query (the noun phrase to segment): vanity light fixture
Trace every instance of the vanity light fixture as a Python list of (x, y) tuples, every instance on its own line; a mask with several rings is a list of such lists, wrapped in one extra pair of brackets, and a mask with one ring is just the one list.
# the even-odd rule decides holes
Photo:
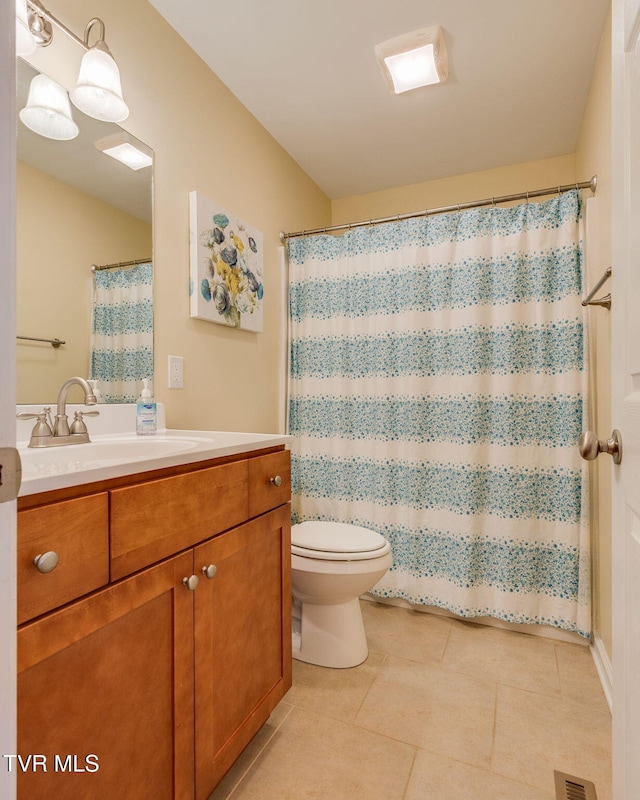
[(27, 0), (16, 0), (16, 53), (20, 56), (27, 56), (32, 54), (36, 49), (36, 41), (29, 27)]
[[(101, 19), (93, 18), (86, 25), (83, 38), (78, 37), (43, 6), (39, 0), (17, 0), (17, 29), (22, 25), (21, 4), (25, 1), (28, 11), (27, 28), (36, 45), (45, 48), (53, 39), (53, 24), (86, 50), (81, 63), (77, 85), (69, 92), (73, 104), (86, 114), (98, 120), (110, 122), (120, 122), (128, 117), (129, 111), (122, 94), (119, 70), (116, 63), (105, 42), (105, 26)], [(99, 26), (98, 40), (93, 45), (89, 45), (89, 37), (95, 25)]]
[[(81, 111), (98, 120), (110, 122), (121, 122), (128, 117), (129, 111), (122, 94), (119, 69), (104, 40), (105, 31), (103, 21), (94, 17), (85, 27), (84, 46), (88, 48), (82, 59), (77, 84), (70, 92), (71, 100)], [(100, 27), (99, 39), (92, 47), (88, 46), (89, 35), (92, 28), (97, 23)]]
[(448, 66), (447, 53), (441, 26), (433, 26), (402, 35), (375, 46), (374, 50), (382, 73), (391, 92), (398, 94), (428, 85), (444, 82), (448, 76)]
[(139, 142), (126, 132), (122, 131), (94, 142), (97, 149), (121, 162), (134, 171), (140, 170), (153, 164), (153, 158), (150, 151), (145, 150)]
[(19, 117), (24, 124), (33, 131), (38, 134), (54, 140), (69, 140), (75, 138), (79, 132), (79, 128), (72, 119), (69, 98), (64, 87), (45, 75), (39, 74), (34, 77), (30, 85), (27, 104), (19, 113)]

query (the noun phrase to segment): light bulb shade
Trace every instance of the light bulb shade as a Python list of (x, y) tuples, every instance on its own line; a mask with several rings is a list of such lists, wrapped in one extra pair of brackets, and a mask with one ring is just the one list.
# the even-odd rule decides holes
[(34, 37), (29, 28), (28, 19), (28, 12), (26, 0), (16, 0), (16, 54), (19, 56), (28, 56), (35, 52), (36, 48), (36, 42)]
[(80, 130), (72, 118), (69, 98), (65, 89), (46, 75), (36, 75), (31, 82), (26, 107), (19, 112), (20, 120), (34, 132), (45, 137), (58, 140), (67, 140), (75, 138)]
[(443, 32), (440, 26), (433, 26), (399, 36), (378, 45), (374, 49), (382, 73), (392, 93), (399, 94), (421, 87), (446, 81), (448, 76), (448, 60)]
[(98, 120), (110, 122), (120, 122), (127, 118), (129, 114), (128, 108), (122, 97), (121, 84), (119, 70), (115, 61), (111, 55), (103, 49), (95, 45), (85, 53), (81, 63), (77, 85), (70, 93), (71, 99), (75, 106), (86, 114)]

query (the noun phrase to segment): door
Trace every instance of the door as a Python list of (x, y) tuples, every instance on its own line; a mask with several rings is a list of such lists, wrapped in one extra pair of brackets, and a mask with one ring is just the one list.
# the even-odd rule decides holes
[(288, 503), (199, 546), (194, 550), (194, 570), (201, 578), (195, 594), (195, 674), (196, 800), (204, 800), (210, 793), (261, 726), (291, 685), (290, 564), (290, 507)]
[[(15, 447), (15, 289), (15, 57), (14, 52), (15, 4), (3, 1), (0, 5), (0, 435), (0, 447)], [(15, 568), (16, 536), (16, 502), (0, 503), (0, 643), (0, 755), (16, 753), (15, 730), (15, 620), (16, 575)], [(12, 800), (15, 796), (15, 774), (7, 771), (4, 764), (0, 764), (0, 797)]]
[(640, 612), (640, 232), (640, 0), (613, 0), (612, 79), (612, 242), (612, 387), (613, 425), (621, 431), (623, 443), (622, 464), (613, 468), (613, 511), (612, 516), (613, 580), (613, 716), (614, 800), (636, 800), (640, 791)]
[(182, 584), (192, 573), (192, 553), (188, 551), (22, 626), (18, 634), (18, 751), (24, 761), (12, 763), (17, 775), (19, 800), (82, 800), (86, 798), (125, 800), (193, 800), (193, 593)]

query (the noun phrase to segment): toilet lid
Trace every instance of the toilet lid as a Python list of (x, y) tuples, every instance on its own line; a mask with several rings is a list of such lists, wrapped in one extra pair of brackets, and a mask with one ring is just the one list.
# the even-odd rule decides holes
[(298, 548), (320, 552), (338, 554), (369, 553), (373, 554), (388, 547), (388, 543), (384, 537), (374, 531), (358, 526), (349, 524), (320, 521), (307, 521), (292, 526), (292, 544), (295, 552)]

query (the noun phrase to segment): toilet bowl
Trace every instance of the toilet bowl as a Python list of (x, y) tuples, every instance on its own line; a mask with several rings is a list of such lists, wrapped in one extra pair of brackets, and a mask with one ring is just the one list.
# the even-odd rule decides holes
[(295, 659), (318, 665), (337, 668), (353, 667), (367, 659), (368, 649), (358, 597), (380, 580), (393, 563), (390, 544), (378, 533), (362, 527), (348, 524), (318, 521), (308, 521), (292, 526), (292, 553), (293, 625), (293, 655)]

